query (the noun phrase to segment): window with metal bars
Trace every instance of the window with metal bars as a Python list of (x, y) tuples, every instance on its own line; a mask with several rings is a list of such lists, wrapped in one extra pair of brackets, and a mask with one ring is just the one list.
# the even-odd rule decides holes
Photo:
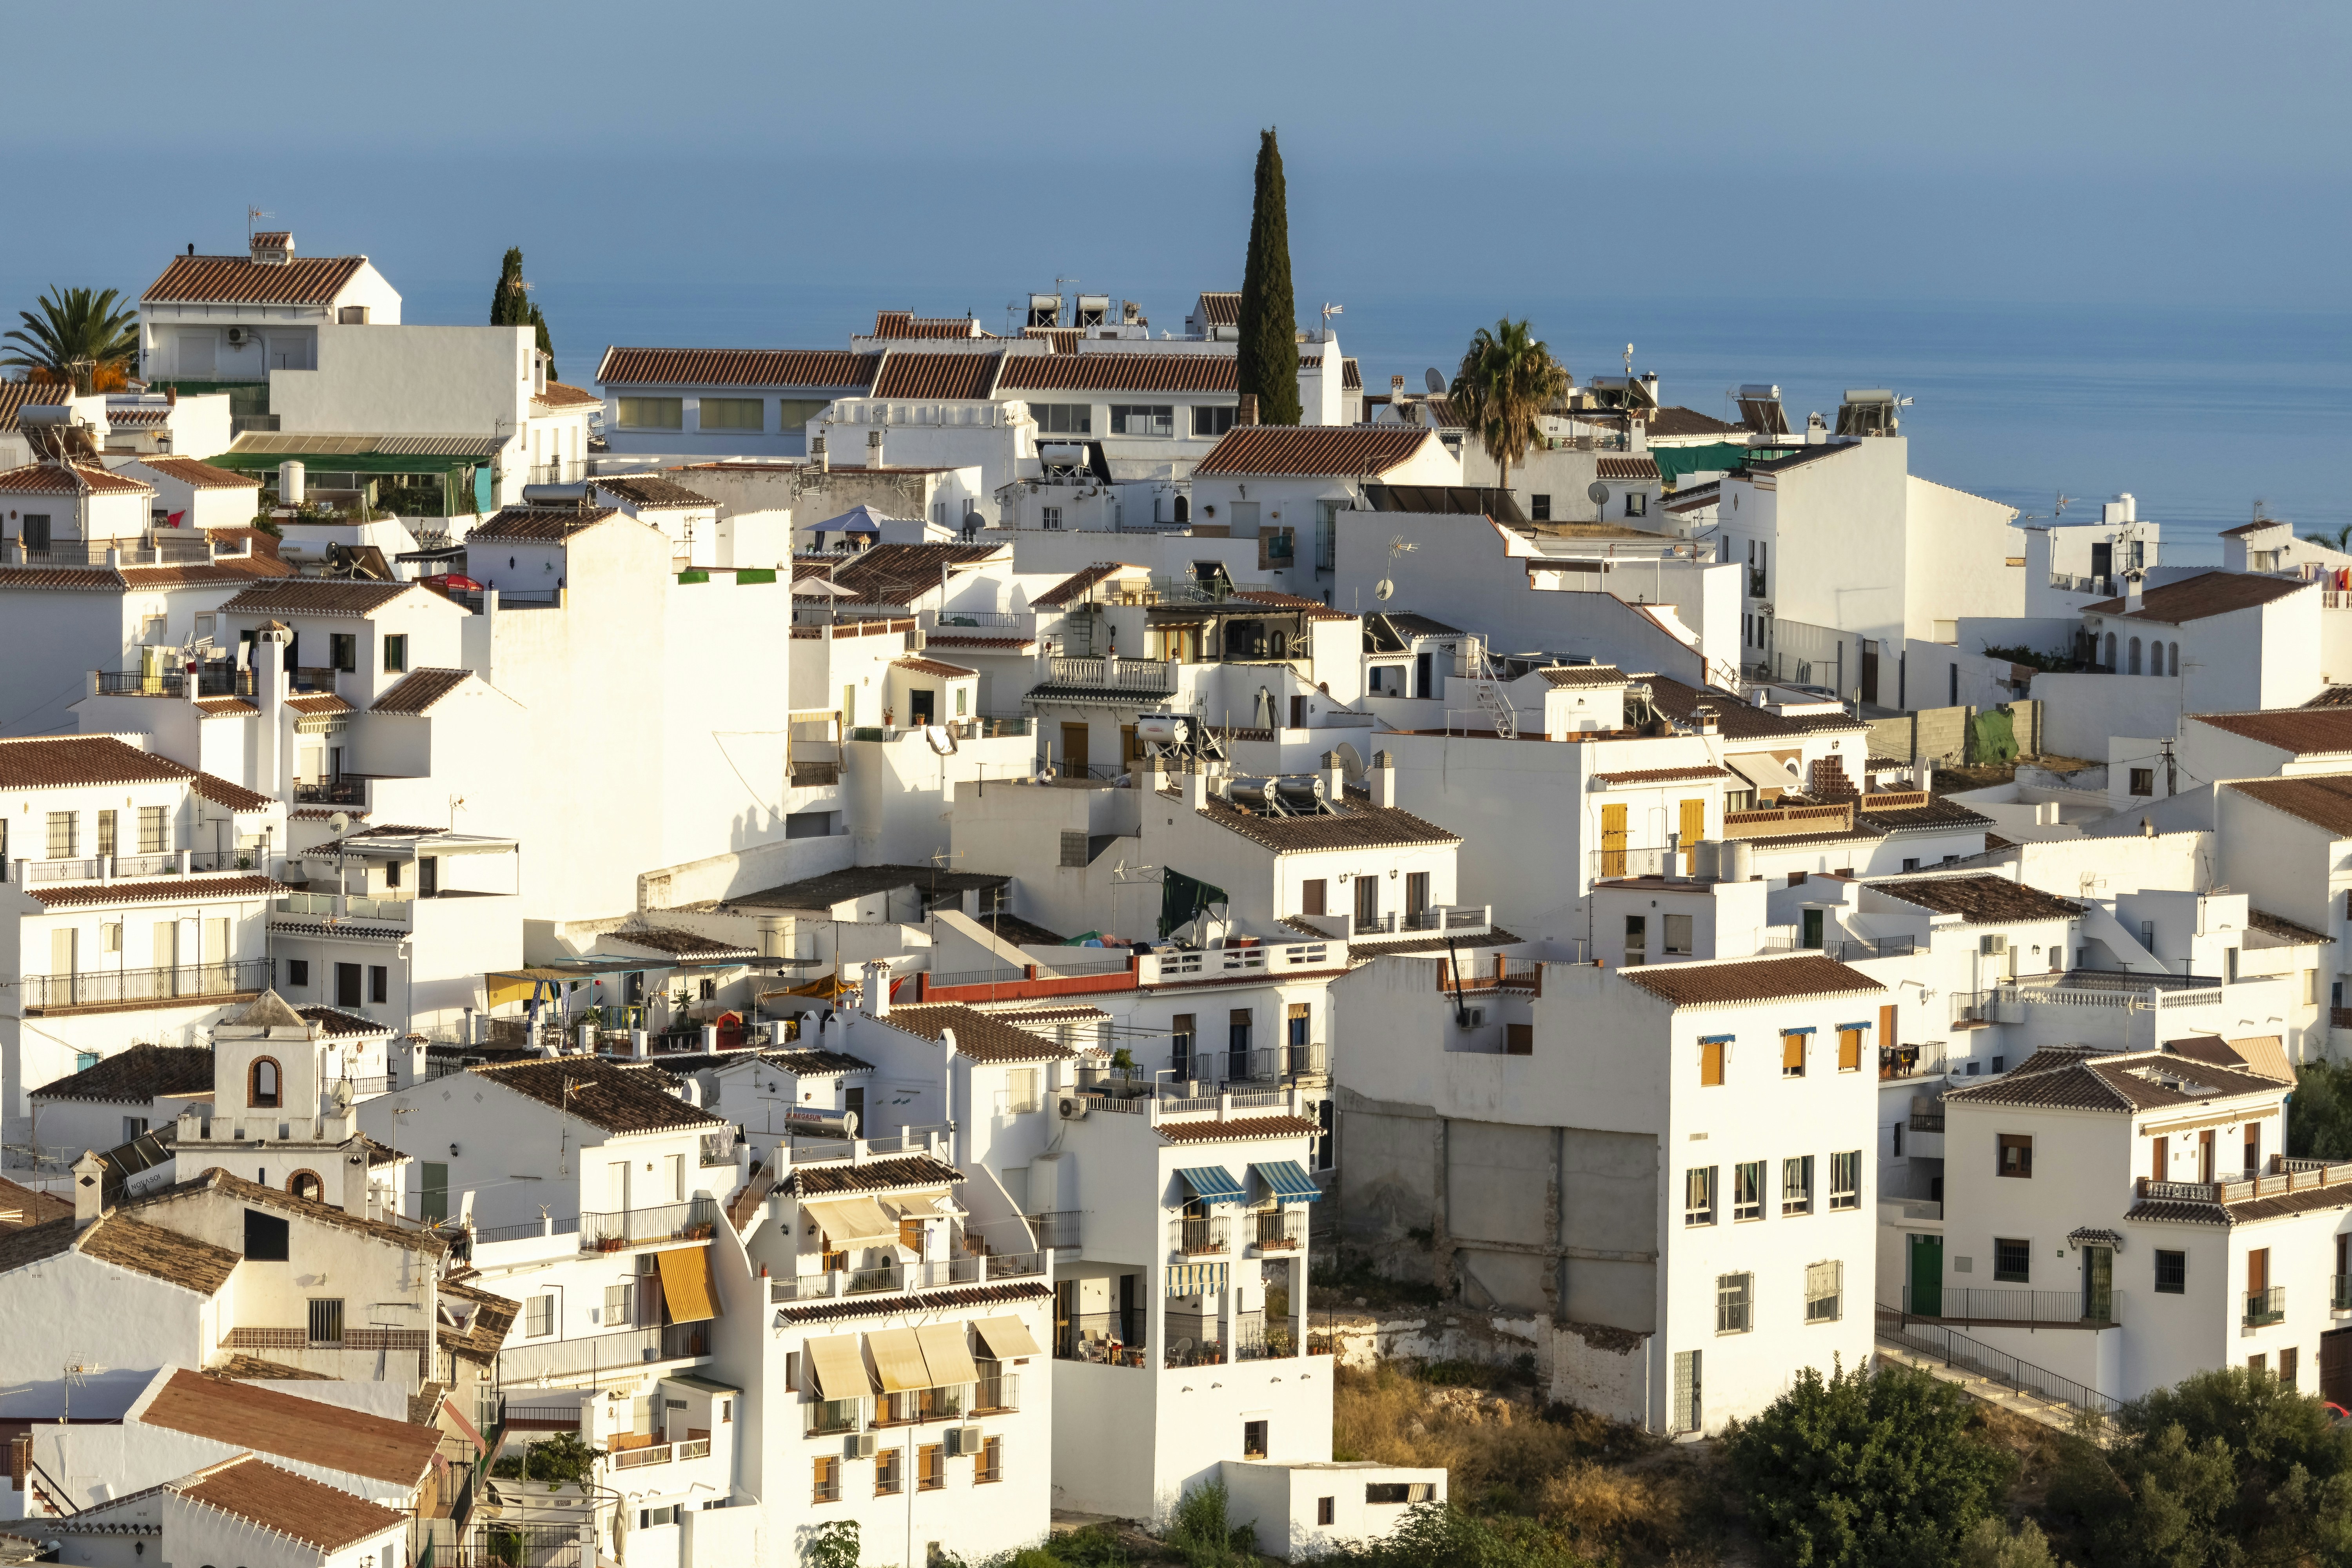
[(1832, 1260), (1808, 1265), (1805, 1277), (1805, 1321), (1811, 1323), (1838, 1321), (1842, 1315), (1843, 1263)]
[(341, 1344), (344, 1337), (344, 1299), (310, 1299), (308, 1303), (308, 1338), (312, 1344)]
[(1744, 1272), (1717, 1276), (1717, 1333), (1722, 1334), (1748, 1332), (1752, 1328), (1752, 1274)]

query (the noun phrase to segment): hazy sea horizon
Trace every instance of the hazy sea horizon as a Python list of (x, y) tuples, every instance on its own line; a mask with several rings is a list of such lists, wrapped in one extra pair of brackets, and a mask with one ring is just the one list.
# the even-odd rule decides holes
[[(2121, 490), (2135, 494), (2139, 516), (2162, 525), (2165, 559), (2176, 564), (2219, 563), (2218, 531), (2251, 518), (2255, 501), (2307, 531), (2352, 523), (2341, 468), (2352, 411), (2352, 310), (1858, 301), (1484, 299), (1425, 294), (1351, 297), (1336, 322), (1343, 353), (1359, 359), (1367, 390), (1384, 390), (1394, 374), (1418, 390), (1427, 366), (1451, 370), (1472, 330), (1505, 312), (1526, 316), (1577, 378), (1621, 371), (1629, 341), (1637, 371), (1658, 373), (1664, 402), (1733, 418), (1727, 389), (1748, 381), (1778, 383), (1794, 424), (1811, 410), (1832, 416), (1843, 387), (1886, 386), (1916, 401), (1903, 412), (1912, 473), (2047, 517), (2063, 490), (2069, 518), (2095, 516), (2095, 503)], [(690, 295), (659, 283), (569, 284), (541, 295), (563, 378), (586, 383), (604, 345), (840, 347), (882, 307), (947, 315), (972, 308), (992, 331), (1005, 326), (999, 293), (900, 284), (756, 286), (717, 279)], [(405, 317), (415, 321), (478, 320), (483, 288), (470, 281), (406, 289)], [(1142, 300), (1155, 328), (1179, 331), (1192, 298), (1171, 292)]]

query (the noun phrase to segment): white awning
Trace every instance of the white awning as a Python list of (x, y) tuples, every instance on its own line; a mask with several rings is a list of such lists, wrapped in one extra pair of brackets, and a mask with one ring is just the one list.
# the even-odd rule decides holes
[(934, 1386), (916, 1331), (908, 1327), (877, 1330), (866, 1336), (884, 1393), (894, 1394), (917, 1391)]
[(803, 1202), (803, 1211), (817, 1223), (834, 1249), (895, 1244), (899, 1234), (897, 1221), (872, 1198), (860, 1196), (835, 1200)]
[(978, 1320), (973, 1326), (982, 1337), (993, 1358), (1002, 1360), (1043, 1354), (1042, 1349), (1020, 1318), (1007, 1315)]
[(868, 1397), (875, 1390), (866, 1370), (856, 1334), (809, 1339), (805, 1343), (806, 1361), (826, 1401), (835, 1401)]
[(923, 1353), (931, 1386), (950, 1386), (978, 1382), (979, 1374), (968, 1347), (962, 1323), (957, 1321), (919, 1325), (914, 1330)]
[(1724, 763), (1758, 789), (1790, 790), (1799, 787), (1800, 781), (1788, 766), (1769, 753), (1759, 752), (1727, 755), (1723, 760)]

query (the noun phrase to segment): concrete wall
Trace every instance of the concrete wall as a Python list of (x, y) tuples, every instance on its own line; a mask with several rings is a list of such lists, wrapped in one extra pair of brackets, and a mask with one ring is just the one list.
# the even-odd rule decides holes
[(2109, 735), (2171, 734), (2178, 729), (2182, 709), (2181, 681), (2167, 677), (2042, 672), (2035, 676), (2031, 688), (2033, 699), (2045, 705), (2043, 733), (2045, 750), (2057, 754), (2097, 760), (2106, 757)]
[(1937, 622), (1990, 616), (2016, 616), (2024, 614), (2024, 549), (2021, 534), (2011, 526), (2017, 509), (1913, 475), (1905, 476), (1906, 635), (1912, 638), (1934, 637)]
[[(271, 372), (270, 408), (285, 432), (391, 434), (491, 434), (503, 421), (506, 434), (519, 432), (528, 417), (532, 383), (533, 333), (530, 328), (322, 324), (317, 328), (317, 369)], [(313, 466), (331, 468), (330, 458)]]

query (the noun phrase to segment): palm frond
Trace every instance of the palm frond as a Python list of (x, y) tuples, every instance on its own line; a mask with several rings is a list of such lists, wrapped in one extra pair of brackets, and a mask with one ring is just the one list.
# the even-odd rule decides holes
[(0, 341), (16, 345), (16, 352), (0, 359), (0, 365), (39, 373), (43, 379), (73, 382), (85, 393), (97, 370), (110, 367), (127, 374), (137, 363), (140, 341), (135, 310), (121, 306), (118, 290), (51, 287), (37, 302), (38, 312), (19, 310), (23, 327), (0, 333)]

